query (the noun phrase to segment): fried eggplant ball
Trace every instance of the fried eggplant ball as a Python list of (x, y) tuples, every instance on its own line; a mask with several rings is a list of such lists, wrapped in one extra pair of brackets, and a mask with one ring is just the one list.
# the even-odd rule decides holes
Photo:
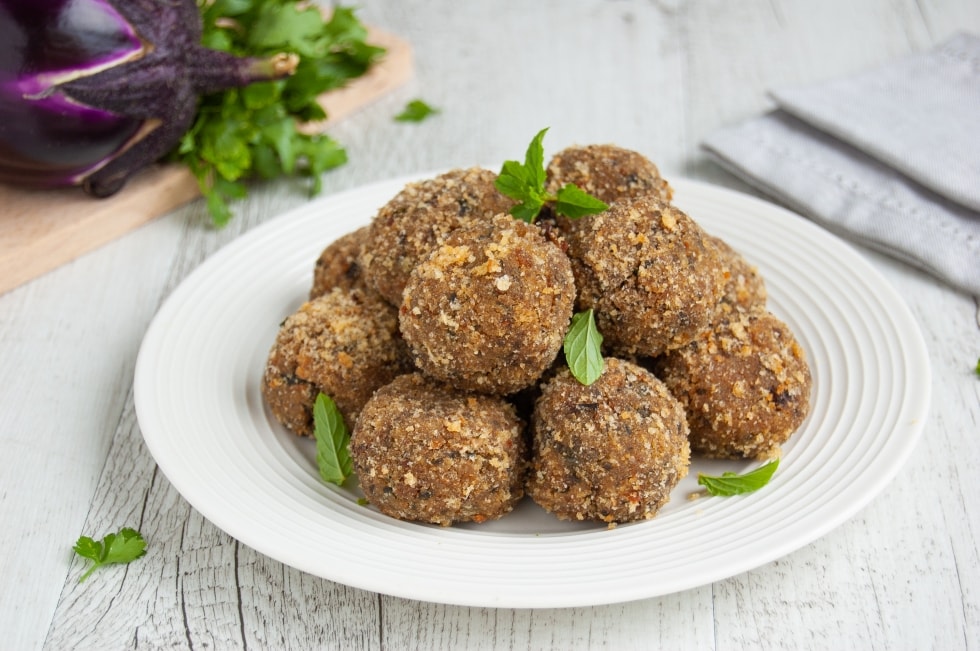
[(811, 373), (803, 350), (786, 324), (766, 310), (749, 311), (735, 310), (687, 346), (670, 352), (656, 361), (655, 371), (685, 408), (690, 429), (690, 440), (693, 453), (715, 458), (770, 458), (778, 455), (780, 445), (786, 442), (802, 423), (808, 413), (811, 388)]
[(594, 309), (598, 327), (611, 354), (619, 357), (652, 356), (685, 345), (710, 324), (724, 287), (724, 274), (717, 250), (704, 244), (705, 233), (691, 218), (673, 205), (652, 198), (638, 198), (612, 204), (608, 211), (574, 220), (560, 217), (557, 222), (565, 237), (578, 292), (578, 310)]
[(326, 246), (315, 263), (312, 286), (308, 297), (312, 299), (324, 294), (337, 287), (349, 290), (354, 288), (363, 289), (367, 288), (358, 258), (368, 237), (369, 226), (365, 226), (346, 234)]
[(555, 155), (549, 163), (547, 170), (547, 188), (550, 193), (555, 193), (568, 182), (609, 204), (628, 198), (653, 197), (668, 202), (672, 199), (672, 190), (667, 181), (662, 178), (656, 165), (640, 153), (613, 145), (571, 146)]
[(452, 232), (410, 275), (399, 314), (400, 328), (419, 370), (459, 389), (500, 395), (511, 394), (530, 385), (551, 365), (560, 349), (572, 315), (575, 287), (569, 260), (558, 247), (545, 239), (538, 228), (503, 213)]
[(669, 499), (671, 491), (688, 472), (690, 456), (687, 425), (683, 408), (661, 381), (648, 371), (628, 361), (607, 357), (602, 375), (591, 386), (582, 385), (566, 368), (542, 386), (542, 393), (536, 404), (532, 424), (533, 448), (526, 490), (530, 497), (546, 510), (565, 520), (596, 520), (608, 523), (621, 523), (652, 518)]
[(368, 284), (378, 291), (391, 305), (401, 305), (403, 289), (414, 267), (451, 232), (475, 219), (485, 219), (498, 213), (509, 211), (515, 203), (498, 192), (494, 184), (496, 173), (480, 168), (453, 170), (433, 178), (409, 184), (383, 206), (371, 222), (369, 234), (361, 259)]
[(722, 239), (708, 234), (704, 239), (707, 247), (715, 249), (720, 259), (724, 275), (724, 286), (721, 299), (717, 307), (722, 314), (717, 318), (735, 309), (749, 311), (759, 308), (765, 308), (767, 300), (767, 292), (763, 278), (756, 267), (748, 262), (745, 258)]
[(502, 398), (459, 392), (416, 373), (401, 376), (377, 391), (364, 407), (351, 436), (350, 451), (360, 485), (369, 502), (385, 514), (398, 519), (445, 525), (459, 522), (482, 522), (498, 518), (509, 512), (522, 497), (526, 462), (523, 423), (515, 414), (514, 408)]
[(349, 426), (353, 425), (361, 408), (375, 390), (411, 368), (405, 346), (397, 331), (397, 311), (372, 291), (336, 289), (305, 303), (282, 323), (268, 358), (262, 381), (262, 394), (277, 420), (297, 434), (310, 436), (313, 432), (312, 409), (317, 395), (322, 391), (334, 400)]

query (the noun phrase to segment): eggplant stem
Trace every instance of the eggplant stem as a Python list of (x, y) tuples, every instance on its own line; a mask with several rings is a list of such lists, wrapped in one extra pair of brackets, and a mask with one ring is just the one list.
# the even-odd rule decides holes
[(215, 92), (234, 87), (242, 87), (258, 81), (266, 81), (284, 78), (294, 73), (299, 63), (299, 56), (291, 53), (280, 53), (268, 58), (238, 57), (226, 52), (207, 49), (202, 47), (198, 52), (197, 63), (190, 71), (193, 76), (192, 86), (198, 94)]
[(289, 76), (295, 73), (299, 63), (299, 59), (298, 55), (291, 53), (279, 53), (268, 59), (257, 59), (251, 68), (258, 77), (266, 77), (270, 79), (277, 79)]

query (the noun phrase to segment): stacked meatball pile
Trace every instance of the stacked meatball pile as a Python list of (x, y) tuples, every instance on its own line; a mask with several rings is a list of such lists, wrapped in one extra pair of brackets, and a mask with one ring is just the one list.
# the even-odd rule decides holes
[[(404, 187), (366, 226), (331, 243), (316, 262), (310, 300), (284, 321), (270, 353), (263, 380), (263, 394), (275, 418), (298, 435), (311, 435), (313, 402), (320, 391), (332, 397), (352, 430), (350, 449), (359, 483), (371, 505), (398, 519), (446, 525), (497, 519), (526, 495), (559, 518), (619, 523), (653, 518), (688, 471), (691, 454), (725, 458), (772, 457), (807, 416), (811, 379), (805, 356), (788, 327), (767, 311), (765, 284), (754, 266), (671, 203), (672, 191), (653, 163), (636, 152), (611, 145), (572, 147), (554, 156), (546, 169), (549, 192), (571, 182), (609, 204), (607, 211), (575, 220), (545, 213), (532, 225), (509, 216), (514, 203), (495, 189), (495, 173), (479, 168), (457, 170)], [(604, 341), (605, 368), (599, 379), (586, 387), (570, 373), (561, 351), (573, 312), (592, 309)]]

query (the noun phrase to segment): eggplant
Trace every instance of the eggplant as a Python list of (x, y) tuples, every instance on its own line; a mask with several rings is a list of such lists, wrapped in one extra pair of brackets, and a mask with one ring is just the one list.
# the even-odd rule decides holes
[(161, 158), (173, 148), (192, 124), (201, 95), (291, 75), (298, 62), (296, 55), (282, 54), (266, 59), (242, 57), (204, 47), (201, 43), (202, 20), (195, 0), (0, 0), (0, 182), (35, 187), (81, 186), (88, 193), (101, 198), (118, 192), (132, 174)]

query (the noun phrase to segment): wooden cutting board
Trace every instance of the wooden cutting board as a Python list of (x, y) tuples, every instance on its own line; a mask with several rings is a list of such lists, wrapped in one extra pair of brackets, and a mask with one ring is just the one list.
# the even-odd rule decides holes
[[(160, 164), (145, 170), (130, 180), (122, 191), (107, 199), (93, 199), (77, 188), (53, 190), (27, 190), (0, 185), (0, 294), (4, 293), (200, 196), (195, 178), (181, 166)], [(328, 121), (305, 126), (304, 130), (321, 130), (401, 85), (411, 77), (413, 69), (411, 48), (406, 41), (381, 30), (370, 29), (368, 42), (387, 49), (384, 58), (364, 75), (343, 88), (326, 93), (319, 99), (328, 113)]]

